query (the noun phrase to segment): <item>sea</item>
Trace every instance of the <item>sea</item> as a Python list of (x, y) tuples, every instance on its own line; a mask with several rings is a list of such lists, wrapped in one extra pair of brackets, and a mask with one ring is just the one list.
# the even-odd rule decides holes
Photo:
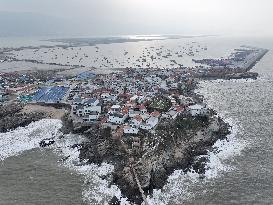
[[(268, 53), (251, 70), (259, 73), (259, 78), (255, 80), (213, 80), (200, 82), (196, 92), (202, 94), (206, 103), (217, 111), (218, 115), (231, 125), (231, 133), (226, 140), (216, 142), (214, 146), (217, 151), (209, 152), (208, 157), (207, 171), (204, 178), (193, 172), (184, 173), (180, 170), (176, 170), (169, 178), (167, 183), (162, 190), (154, 190), (154, 195), (148, 197), (149, 204), (153, 205), (208, 204), (214, 205), (225, 204), (273, 204), (273, 84), (273, 38), (214, 36), (216, 37), (204, 37), (170, 40), (170, 47), (167, 39), (164, 43), (164, 47), (172, 49), (177, 41), (177, 45), (195, 42), (208, 48), (206, 52), (202, 53), (202, 57), (226, 57), (233, 49), (243, 45), (253, 46), (270, 49)], [(39, 149), (39, 140), (54, 136), (58, 138), (63, 134), (58, 131), (62, 123), (58, 120), (45, 119), (40, 121), (32, 123), (28, 126), (5, 133), (0, 133), (0, 205), (99, 205), (107, 204), (113, 195), (121, 197), (120, 190), (115, 186), (109, 186), (108, 180), (101, 177), (110, 174), (113, 169), (111, 165), (103, 164), (99, 167), (95, 165), (81, 165), (78, 160), (78, 151), (70, 146), (85, 140), (81, 136), (73, 135), (68, 135), (57, 140), (56, 144), (50, 148)], [(109, 50), (117, 49), (122, 51), (115, 54), (119, 58), (124, 54), (123, 46), (129, 46), (131, 50), (141, 48), (144, 43), (144, 48), (163, 44), (162, 40), (154, 41), (127, 43), (123, 45), (117, 44), (103, 45), (99, 47), (105, 47), (109, 46)], [(16, 46), (28, 44), (21, 38)], [(125, 198), (121, 198), (123, 204), (129, 204)], [(6, 41), (1, 47), (8, 46)], [(2, 38), (0, 43), (5, 42)]]

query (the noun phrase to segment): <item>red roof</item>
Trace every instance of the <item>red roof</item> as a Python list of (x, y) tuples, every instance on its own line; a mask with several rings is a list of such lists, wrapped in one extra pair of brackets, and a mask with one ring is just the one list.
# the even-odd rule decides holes
[(107, 121), (107, 117), (105, 117), (101, 120), (101, 124), (108, 122)]
[(140, 110), (146, 110), (146, 108), (144, 104), (141, 104), (139, 107)]
[(160, 115), (161, 114), (157, 111), (155, 111), (151, 113), (150, 116), (155, 117), (159, 117)]
[(126, 106), (122, 108), (122, 113), (123, 115), (128, 114), (129, 111), (129, 107)]
[(142, 117), (139, 115), (137, 115), (133, 118), (136, 120), (140, 122), (142, 121)]
[(183, 111), (184, 109), (184, 107), (182, 106), (176, 106), (176, 111), (179, 112)]

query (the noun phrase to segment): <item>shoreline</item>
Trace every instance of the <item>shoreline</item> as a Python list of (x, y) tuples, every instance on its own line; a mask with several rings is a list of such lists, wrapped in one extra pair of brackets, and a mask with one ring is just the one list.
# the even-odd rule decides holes
[[(96, 120), (84, 123), (82, 118), (78, 123), (70, 116), (77, 115), (79, 120), (83, 115), (78, 114), (78, 108), (82, 110), (86, 104), (85, 98), (79, 98), (79, 104), (73, 104), (75, 93), (86, 95), (81, 90), (81, 83), (79, 91), (74, 91), (70, 101), (58, 101), (54, 104), (29, 104), (23, 107), (11, 106), (11, 110), (5, 113), (5, 106), (0, 113), (3, 118), (1, 131), (5, 132), (20, 126), (27, 126), (32, 122), (47, 118), (54, 118), (61, 119), (63, 123), (62, 130), (63, 134), (73, 133), (83, 135), (87, 141), (71, 146), (78, 149), (80, 162), (79, 166), (94, 164), (99, 166), (104, 163), (110, 164), (114, 166), (113, 174), (101, 177), (111, 179), (110, 185), (117, 185), (121, 191), (123, 197), (127, 197), (130, 202), (140, 204), (147, 201), (147, 196), (153, 196), (153, 189), (162, 189), (170, 175), (176, 170), (181, 170), (185, 173), (194, 170), (202, 178), (206, 172), (207, 158), (202, 156), (207, 155), (217, 141), (225, 139), (230, 133), (230, 126), (222, 118), (218, 117), (215, 111), (207, 108), (203, 101), (203, 96), (196, 93), (196, 81), (211, 78), (210, 73), (198, 75), (200, 70), (190, 69), (186, 71), (181, 69), (169, 70), (150, 69), (144, 70), (124, 69), (124, 73), (94, 76), (94, 86), (102, 86), (102, 90), (92, 90), (91, 95), (95, 100), (89, 98), (91, 105), (96, 102), (96, 109), (100, 108), (100, 112), (96, 111)], [(226, 67), (214, 76), (212, 75), (214, 79), (236, 79), (251, 78), (256, 79), (258, 74), (244, 71), (252, 68), (267, 52), (267, 49), (262, 56), (255, 56), (254, 62), (246, 68), (240, 67), (234, 69)], [(142, 89), (143, 97), (147, 99), (140, 102), (136, 100), (141, 95), (136, 93), (129, 81), (136, 78), (138, 83), (142, 81), (146, 87), (148, 83), (151, 89), (157, 86), (151, 95), (152, 90)], [(112, 90), (105, 90), (117, 98), (109, 103), (102, 97), (103, 87), (113, 86)], [(40, 143), (40, 147), (49, 146), (55, 143), (54, 137), (47, 139), (43, 139)], [(131, 86), (131, 90), (123, 87), (120, 93), (115, 93), (115, 89), (119, 89), (120, 84)], [(137, 115), (141, 118), (141, 123), (137, 126), (131, 124)], [(163, 90), (159, 90), (159, 82), (165, 80), (166, 85)], [(130, 117), (128, 104), (133, 105), (130, 110), (137, 113), (136, 116)], [(111, 121), (113, 116), (117, 118), (126, 117), (122, 123), (118, 121)], [(157, 120), (153, 127), (147, 123), (148, 119)], [(114, 203), (118, 204), (120, 199), (114, 197), (109, 204)], [(111, 85), (106, 83), (118, 80), (118, 84)], [(132, 131), (124, 133), (130, 124)], [(185, 102), (185, 98), (191, 98), (191, 102)], [(64, 106), (68, 111), (57, 109)], [(151, 75), (154, 77), (146, 79), (143, 77)], [(257, 49), (253, 52), (262, 51), (264, 49)], [(140, 108), (147, 111), (141, 113)], [(136, 99), (130, 100), (135, 94)], [(148, 118), (142, 119), (142, 114)], [(131, 102), (135, 100), (135, 106)], [(95, 115), (90, 113), (90, 117)], [(138, 129), (135, 134), (134, 129)], [(250, 60), (246, 57), (245, 61)]]
[[(169, 154), (174, 157), (176, 155), (170, 151), (175, 150), (178, 152), (184, 152), (184, 157), (180, 157), (173, 161), (169, 160), (169, 168), (165, 171), (160, 170), (149, 171), (151, 175), (154, 179), (150, 179), (149, 185), (143, 188), (145, 195), (152, 195), (152, 189), (161, 189), (165, 184), (169, 176), (177, 169), (181, 169), (187, 172), (192, 166), (195, 171), (201, 175), (205, 173), (205, 165), (207, 161), (205, 158), (201, 158), (197, 161), (195, 161), (197, 156), (206, 154), (217, 140), (225, 138), (229, 133), (227, 124), (223, 122), (220, 118), (214, 119), (214, 111), (211, 111), (212, 122), (208, 122), (207, 126), (199, 125), (200, 129), (195, 130), (196, 128), (191, 131), (187, 127), (188, 134), (184, 132), (184, 136), (188, 136), (186, 142), (180, 138), (181, 133), (177, 133), (173, 139), (176, 138), (177, 142), (173, 144), (169, 144), (169, 139), (165, 137), (162, 138), (163, 142), (156, 150), (151, 150), (150, 156), (159, 157), (156, 153), (163, 151), (161, 158), (162, 162), (157, 162), (158, 166), (167, 162), (164, 156), (162, 159), (162, 155), (166, 154), (164, 150), (168, 150)], [(115, 170), (113, 173), (113, 180), (111, 184), (116, 185), (120, 188), (124, 197), (128, 197), (130, 201), (139, 204), (142, 202), (141, 195), (137, 194), (139, 190), (137, 187), (131, 187), (132, 182), (134, 184), (134, 179), (125, 178), (120, 166), (127, 168), (123, 165), (119, 165), (121, 160), (125, 163), (132, 163), (130, 157), (125, 157), (121, 155), (116, 159), (111, 157), (107, 160), (103, 160), (103, 156), (98, 162), (99, 155), (92, 160), (85, 152), (91, 148), (100, 144), (94, 144), (90, 146), (90, 142), (86, 144), (72, 145), (80, 147), (80, 154), (79, 156), (81, 163), (88, 159), (87, 164), (93, 163), (99, 165), (103, 162), (111, 164), (115, 166)], [(23, 107), (21, 112), (28, 114), (40, 112), (46, 113), (47, 118), (62, 118), (63, 122), (66, 121), (61, 117), (64, 113), (63, 111), (61, 116), (60, 113), (61, 111), (50, 106), (33, 105), (29, 104)], [(142, 137), (152, 138), (152, 136), (157, 136), (164, 132), (165, 136), (170, 136), (174, 134), (168, 133), (175, 129), (172, 125), (174, 122), (165, 123), (159, 124), (159, 127), (164, 126), (158, 129), (158, 132), (153, 135), (144, 132)], [(111, 138), (105, 138), (105, 142), (112, 144), (102, 152), (124, 152), (123, 147), (119, 141), (114, 140)], [(205, 128), (218, 121), (220, 127), (212, 129), (218, 129), (218, 135), (210, 134), (203, 134), (207, 132), (203, 130), (202, 133), (198, 133), (201, 128), (209, 130), (213, 128)], [(93, 134), (100, 131), (95, 129), (90, 133), (83, 133), (79, 130), (77, 134), (83, 134), (86, 139), (95, 138), (100, 141), (99, 139), (104, 138), (104, 135)], [(148, 167), (152, 163), (151, 159), (147, 158), (146, 166), (136, 167), (136, 172), (139, 174), (147, 173), (147, 171), (140, 171), (144, 167)], [(63, 123), (63, 129), (67, 124), (71, 132), (71, 125), (69, 124)], [(112, 150), (113, 147), (118, 147), (122, 150)], [(200, 141), (200, 136), (206, 136), (205, 139)], [(44, 116), (34, 120), (35, 121), (46, 118)], [(148, 182), (144, 179), (140, 179), (141, 183)], [(174, 145), (178, 147), (176, 149), (170, 148), (174, 146)], [(201, 97), (200, 95), (196, 94), (197, 98)], [(33, 119), (27, 123), (32, 123)], [(157, 143), (152, 141), (148, 143)], [(188, 146), (184, 144), (188, 142)], [(184, 141), (181, 145), (181, 140)], [(16, 129), (16, 126), (12, 127)]]
[(35, 104), (33, 105), (29, 104), (25, 105), (15, 104), (17, 103), (12, 103), (0, 107), (0, 115), (1, 119), (0, 126), (0, 133), (3, 133), (14, 130), (19, 127), (25, 127), (34, 122), (44, 119), (58, 119), (60, 120), (64, 115), (66, 111), (64, 109), (60, 109), (56, 108), (53, 106), (44, 106)]
[[(206, 155), (213, 146), (216, 141), (225, 139), (230, 133), (230, 126), (221, 119), (215, 116), (216, 113), (212, 110), (210, 110), (211, 113), (206, 125), (200, 125), (193, 129), (187, 128), (177, 133), (172, 133), (176, 128), (172, 126), (175, 121), (161, 123), (157, 126), (163, 128), (158, 128), (154, 134), (143, 132), (136, 137), (144, 141), (148, 138), (152, 141), (148, 143), (156, 144), (159, 141), (158, 138), (163, 132), (162, 138), (162, 142), (158, 144), (157, 148), (151, 147), (149, 154), (146, 153), (147, 158), (140, 157), (140, 160), (133, 159), (132, 153), (127, 151), (127, 145), (123, 142), (113, 138), (107, 129), (98, 129), (94, 127), (88, 130), (82, 129), (73, 130), (73, 123), (66, 118), (63, 118), (63, 128), (67, 128), (68, 132), (74, 132), (78, 134), (82, 134), (89, 142), (81, 144), (75, 145), (79, 147), (80, 154), (79, 157), (82, 162), (87, 160), (87, 164), (95, 164), (108, 163), (115, 167), (112, 176), (112, 180), (111, 184), (116, 185), (121, 189), (123, 197), (127, 197), (132, 202), (138, 204), (143, 203), (143, 196), (135, 180), (139, 178), (141, 184), (141, 188), (145, 194), (151, 196), (154, 189), (161, 189), (166, 183), (169, 176), (177, 169), (182, 170), (186, 173), (192, 168), (201, 176), (205, 174), (207, 159), (203, 157), (197, 160), (196, 156)], [(118, 203), (119, 200), (114, 197), (112, 202)], [(157, 161), (155, 168), (149, 166)], [(131, 172), (129, 167), (134, 170), (134, 174), (129, 172)], [(195, 94), (201, 102), (200, 95)], [(169, 168), (162, 168), (163, 164)], [(155, 141), (151, 140), (156, 135)], [(134, 177), (136, 172), (139, 177)], [(157, 155), (160, 151), (163, 155)], [(147, 182), (147, 174), (150, 175)], [(167, 137), (173, 136), (171, 140)], [(117, 156), (113, 158), (112, 153)], [(181, 136), (187, 137), (184, 140)], [(177, 119), (183, 119), (183, 116)], [(177, 159), (177, 153), (180, 153), (178, 157)], [(125, 154), (129, 156), (124, 157)]]
[[(81, 175), (85, 175), (85, 172), (84, 174), (82, 170), (81, 172), (81, 166), (85, 167), (86, 166), (90, 166), (88, 165), (80, 165), (81, 164), (79, 161), (79, 165), (76, 165), (75, 165), (73, 161), (74, 159), (74, 157), (71, 156), (71, 159), (67, 159), (67, 163), (73, 163), (70, 165), (66, 165), (69, 167), (74, 170), (78, 170), (77, 166), (78, 168), (79, 166), (79, 172)], [(61, 155), (65, 157), (68, 155), (69, 156), (77, 150), (77, 148), (76, 148), (72, 150), (71, 150), (71, 154), (69, 150), (68, 150)], [(105, 177), (109, 179), (109, 175), (108, 174), (110, 173), (106, 173), (106, 174), (99, 177), (99, 178), (104, 179), (105, 179)], [(57, 146), (61, 146), (58, 143), (51, 148), (53, 148)], [(94, 172), (95, 175), (95, 170), (99, 168), (89, 168), (92, 169)], [(153, 200), (154, 199), (150, 198), (152, 196), (149, 196), (149, 201)], [(73, 146), (72, 145), (71, 143), (69, 147)], [(88, 190), (84, 190), (85, 193)], [(67, 149), (72, 149), (70, 148), (65, 148)], [(76, 160), (77, 160), (77, 156), (75, 159)], [(66, 163), (66, 160), (63, 162)], [(87, 167), (84, 169), (88, 169)], [(111, 193), (113, 191), (112, 189)], [(122, 199), (123, 201), (125, 200), (123, 199)], [(87, 175), (86, 177), (88, 178)], [(87, 200), (86, 198), (85, 200)], [(74, 167), (71, 167), (72, 166)]]

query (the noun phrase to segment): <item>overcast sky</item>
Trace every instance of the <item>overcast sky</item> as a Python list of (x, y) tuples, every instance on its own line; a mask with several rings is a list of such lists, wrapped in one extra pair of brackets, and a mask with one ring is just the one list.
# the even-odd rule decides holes
[(12, 12), (29, 12), (57, 17), (62, 19), (69, 23), (82, 34), (91, 35), (106, 35), (129, 34), (194, 34), (214, 34), (263, 35), (273, 35), (273, 0), (0, 0), (0, 10)]

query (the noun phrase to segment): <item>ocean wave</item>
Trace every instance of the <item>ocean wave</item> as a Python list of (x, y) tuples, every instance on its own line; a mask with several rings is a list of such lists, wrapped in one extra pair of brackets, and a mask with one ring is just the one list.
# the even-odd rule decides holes
[(49, 138), (57, 136), (62, 125), (61, 121), (59, 120), (44, 119), (36, 122), (34, 122), (25, 127), (20, 127), (12, 131), (11, 131), (4, 133), (0, 133), (0, 161), (1, 161), (9, 157), (18, 155), (24, 151), (39, 147), (39, 143), (42, 139)]
[(183, 202), (194, 198), (195, 192), (191, 189), (198, 187), (203, 187), (203, 192), (205, 192), (205, 188), (207, 184), (211, 182), (215, 179), (219, 178), (226, 172), (234, 170), (236, 168), (226, 161), (231, 161), (235, 156), (240, 155), (241, 151), (245, 148), (246, 144), (244, 141), (239, 140), (236, 136), (240, 131), (237, 125), (230, 119), (226, 119), (225, 121), (232, 125), (231, 134), (227, 136), (227, 140), (219, 140), (215, 143), (213, 147), (215, 151), (210, 151), (206, 157), (208, 158), (208, 162), (206, 165), (206, 170), (205, 174), (201, 178), (199, 174), (192, 170), (185, 173), (181, 170), (176, 170), (168, 179), (168, 183), (164, 186), (162, 190), (154, 190), (154, 194), (153, 197), (148, 197), (149, 204), (154, 205), (179, 204)]
[(154, 205), (179, 204), (183, 203), (186, 201), (192, 201), (196, 195), (197, 191), (195, 190), (203, 190), (198, 194), (204, 195), (206, 191), (206, 187), (215, 180), (221, 177), (226, 173), (237, 169), (231, 164), (235, 157), (240, 155), (242, 151), (248, 146), (248, 143), (242, 139), (238, 138), (238, 135), (243, 133), (243, 128), (239, 122), (232, 118), (229, 112), (221, 108), (221, 103), (219, 103), (219, 93), (211, 92), (210, 88), (217, 90), (218, 85), (238, 83), (238, 81), (242, 83), (253, 83), (253, 80), (232, 80), (228, 81), (220, 80), (215, 80), (211, 81), (203, 81), (199, 84), (199, 88), (195, 92), (202, 95), (206, 98), (204, 100), (211, 109), (217, 108), (218, 116), (231, 126), (230, 130), (231, 132), (225, 140), (219, 140), (213, 145), (213, 149), (205, 156), (208, 160), (205, 174), (201, 176), (192, 169), (191, 171), (185, 173), (181, 170), (177, 170), (169, 177), (168, 182), (163, 188), (162, 190), (154, 190), (154, 194), (153, 197), (149, 197), (149, 204)]
[(100, 166), (93, 164), (85, 164), (84, 162), (80, 162), (79, 157), (80, 152), (77, 147), (72, 147), (72, 145), (81, 143), (86, 139), (78, 135), (74, 135), (70, 134), (69, 135), (65, 135), (65, 137), (61, 139), (57, 139), (53, 147), (56, 153), (67, 159), (61, 164), (63, 165), (71, 170), (76, 172), (84, 177), (83, 191), (82, 193), (84, 201), (89, 204), (96, 205), (100, 205), (104, 204), (107, 205), (113, 196), (115, 196), (120, 199), (122, 205), (130, 205), (126, 198), (122, 198), (120, 189), (114, 185), (109, 185), (110, 180), (104, 179), (101, 178), (110, 177), (114, 169), (112, 165), (106, 163), (102, 163)]
[(206, 191), (206, 187), (215, 180), (216, 180), (228, 172), (233, 171), (237, 168), (231, 164), (235, 157), (240, 155), (242, 151), (247, 147), (247, 142), (238, 138), (238, 135), (242, 133), (243, 129), (238, 121), (230, 117), (230, 113), (222, 108), (218, 100), (219, 94), (210, 91), (211, 86), (215, 89), (224, 83), (238, 83), (238, 81), (245, 83), (252, 83), (252, 80), (232, 80), (228, 81), (220, 80), (215, 80), (213, 81), (203, 81), (199, 83), (199, 88), (195, 92), (202, 95), (206, 98), (204, 100), (210, 108), (217, 108), (218, 116), (231, 126), (230, 130), (231, 132), (225, 140), (219, 140), (213, 145), (213, 149), (205, 156), (208, 160), (205, 174), (201, 176), (192, 169), (186, 173), (181, 170), (176, 170), (168, 179), (167, 183), (162, 190), (154, 190), (154, 193), (152, 197), (148, 197), (149, 204), (154, 205), (180, 204), (188, 201), (192, 201), (198, 192), (197, 190), (202, 190), (200, 194), (204, 195)]
[[(226, 140), (218, 140), (213, 147), (215, 151), (209, 152), (207, 156), (208, 160), (206, 167), (207, 170), (202, 179), (200, 175), (192, 170), (186, 173), (181, 170), (176, 170), (168, 179), (167, 183), (162, 190), (154, 190), (153, 196), (148, 196), (149, 205), (151, 205), (181, 204), (182, 201), (189, 200), (194, 197), (195, 193), (191, 191), (191, 188), (197, 186), (206, 186), (206, 183), (210, 183), (214, 179), (221, 177), (222, 174), (228, 171), (231, 171), (235, 168), (225, 161), (231, 160), (237, 155), (239, 155), (246, 145), (245, 142), (240, 141), (236, 136), (240, 131), (238, 124), (230, 118), (224, 120), (232, 126), (230, 135), (228, 135)], [(100, 166), (94, 164), (84, 165), (79, 160), (79, 151), (75, 146), (74, 148), (70, 145), (78, 144), (84, 141), (84, 137), (77, 135), (66, 135), (64, 138), (56, 140), (54, 147), (56, 153), (67, 159), (61, 164), (85, 177), (84, 178), (83, 191), (82, 193), (84, 201), (90, 204), (99, 205), (103, 204), (107, 205), (111, 198), (114, 196), (121, 200), (121, 205), (128, 205), (130, 204), (127, 199), (122, 197), (120, 189), (114, 185), (109, 185), (110, 180), (108, 180), (106, 176), (111, 177), (114, 168), (112, 165), (104, 163)]]
[[(196, 186), (206, 186), (206, 183), (210, 183), (214, 179), (221, 177), (222, 174), (235, 168), (225, 161), (232, 160), (237, 154), (238, 156), (247, 144), (239, 140), (236, 136), (241, 130), (239, 124), (230, 118), (224, 119), (229, 113), (220, 113), (219, 116), (232, 126), (231, 134), (227, 138), (227, 140), (218, 140), (213, 147), (218, 150), (215, 152), (211, 152), (206, 156), (209, 160), (206, 166), (207, 170), (204, 178), (200, 179), (200, 175), (193, 171), (185, 173), (181, 170), (176, 170), (168, 179), (167, 183), (162, 190), (154, 190), (153, 196), (148, 196), (149, 204), (154, 205), (179, 204), (183, 201), (192, 199), (195, 194), (191, 189)], [(69, 157), (61, 164), (85, 177), (84, 181), (82, 194), (84, 201), (90, 204), (108, 204), (109, 200), (114, 196), (122, 200), (121, 204), (126, 205), (130, 204), (126, 198), (122, 198), (121, 192), (117, 186), (113, 185), (110, 186), (107, 177), (110, 177), (114, 167), (111, 165), (104, 163), (100, 166), (92, 164), (88, 165), (83, 165), (79, 160), (79, 152), (77, 148), (72, 148), (71, 145), (78, 144), (85, 140), (83, 137), (76, 135), (67, 135), (59, 140), (56, 136), (56, 142), (52, 147), (55, 152), (64, 157)], [(0, 134), (0, 161), (8, 157), (18, 155), (24, 151), (39, 147), (39, 142), (43, 139), (60, 135), (59, 130), (61, 127), (61, 120), (43, 120), (31, 123), (28, 127), (17, 128), (16, 130)], [(106, 179), (101, 179), (106, 177)]]

